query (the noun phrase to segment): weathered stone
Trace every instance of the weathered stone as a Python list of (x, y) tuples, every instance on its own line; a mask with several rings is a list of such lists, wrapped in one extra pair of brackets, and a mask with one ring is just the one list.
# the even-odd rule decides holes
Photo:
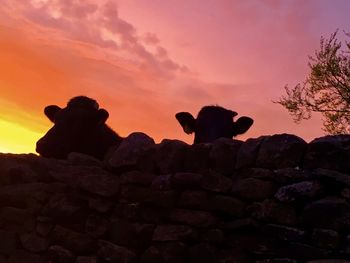
[(128, 137), (124, 138), (120, 145), (114, 152), (107, 161), (109, 166), (113, 168), (133, 167), (137, 167), (141, 158), (144, 157), (147, 152), (151, 150), (151, 148), (155, 147), (155, 143), (153, 139), (147, 135), (143, 133), (139, 132), (134, 132), (136, 133), (131, 133)]
[(181, 263), (186, 262), (186, 248), (184, 244), (183, 243), (175, 242), (167, 242), (161, 244), (155, 245), (149, 248), (141, 255), (140, 262), (143, 263), (150, 263), (148, 262), (157, 263)]
[(75, 257), (72, 252), (65, 248), (60, 246), (54, 245), (55, 246), (51, 246), (48, 250), (48, 259), (50, 263), (73, 263), (75, 259)]
[(344, 199), (337, 198), (333, 197), (329, 197), (319, 200), (315, 201), (307, 205), (304, 209), (302, 216), (302, 221), (305, 225), (316, 228), (323, 228), (336, 230), (349, 229), (350, 227), (350, 206), (348, 202)]
[(75, 165), (92, 166), (98, 166), (102, 167), (103, 165), (103, 163), (99, 160), (90, 155), (85, 154), (76, 152), (70, 152), (67, 157), (67, 161)]
[(314, 245), (321, 248), (330, 249), (335, 249), (340, 243), (340, 237), (339, 233), (333, 230), (327, 229), (314, 229), (312, 233), (312, 237), (313, 245)]
[(45, 261), (46, 261), (44, 257), (33, 253), (30, 253), (24, 250), (17, 250), (9, 257), (8, 262), (9, 263), (45, 263)]
[(19, 242), (18, 243), (18, 238), (15, 232), (6, 231), (4, 230), (0, 230), (0, 254), (10, 255), (11, 254), (15, 251)]
[(341, 192), (341, 196), (347, 199), (350, 199), (350, 188), (344, 188)]
[(225, 230), (230, 231), (234, 231), (238, 230), (239, 231), (256, 229), (258, 224), (257, 223), (256, 221), (250, 218), (242, 218), (244, 219), (239, 219), (231, 221), (220, 223), (219, 227)]
[(307, 260), (317, 259), (328, 258), (331, 253), (329, 250), (321, 249), (316, 247), (301, 243), (293, 242), (289, 242), (284, 248), (277, 252), (282, 255), (281, 256), (295, 259), (299, 261), (304, 262)]
[(273, 135), (265, 138), (261, 145), (256, 162), (257, 167), (276, 168), (280, 168), (295, 167), (300, 166), (302, 158), (307, 147), (307, 143), (302, 139), (294, 135), (286, 134), (280, 134), (276, 135)]
[(121, 177), (121, 183), (124, 184), (136, 184), (148, 186), (152, 184), (152, 182), (155, 177), (155, 175), (151, 174), (151, 173), (134, 170), (134, 171), (127, 172), (122, 174)]
[(102, 237), (106, 232), (108, 227), (107, 227), (109, 222), (108, 219), (105, 218), (95, 214), (92, 214), (88, 216), (85, 226), (85, 232), (95, 238)]
[(131, 223), (124, 220), (116, 220), (112, 222), (108, 231), (109, 239), (112, 242), (118, 245), (122, 246), (138, 248), (143, 248), (147, 247), (150, 243), (153, 235), (154, 225), (150, 224)]
[(211, 152), (212, 144), (210, 143), (202, 143), (198, 144), (195, 144), (190, 147), (186, 152), (186, 154), (184, 164), (184, 170), (188, 172), (201, 172), (210, 168), (210, 163), (209, 156), (210, 150)]
[(275, 258), (273, 259), (268, 259), (255, 261), (255, 263), (297, 263), (297, 261), (289, 258)]
[(202, 239), (207, 242), (209, 243), (216, 244), (222, 244), (224, 241), (224, 233), (221, 229), (215, 228), (213, 229), (209, 229), (204, 235)]
[(300, 182), (312, 180), (315, 176), (310, 172), (306, 170), (301, 169), (298, 167), (294, 167), (296, 168), (286, 168), (278, 169), (274, 170), (274, 181), (275, 181), (283, 185), (291, 184)]
[(339, 188), (345, 185), (349, 187), (350, 185), (350, 175), (348, 174), (342, 173), (335, 171), (324, 169), (319, 168), (314, 170), (313, 173), (316, 177), (316, 178), (321, 179), (327, 183), (329, 188)]
[(90, 236), (85, 234), (79, 233), (60, 226), (56, 226), (53, 230), (52, 235), (52, 240), (53, 244), (62, 245), (60, 246), (66, 247), (79, 254), (90, 253), (95, 250), (96, 241)]
[(289, 227), (281, 225), (270, 224), (263, 226), (263, 232), (268, 236), (275, 237), (281, 240), (288, 241), (295, 241), (299, 242), (303, 241), (306, 237), (306, 232), (303, 230), (296, 228)]
[(243, 168), (245, 169), (241, 169), (236, 173), (234, 175), (235, 178), (255, 178), (263, 180), (274, 180), (275, 178), (275, 174), (272, 170), (264, 168)]
[(186, 152), (190, 147), (189, 145), (181, 141), (177, 140), (171, 140), (165, 139), (157, 146), (156, 151), (156, 163), (160, 173), (165, 174), (171, 173), (180, 172), (184, 171), (184, 165)]
[(155, 177), (152, 182), (151, 188), (155, 190), (169, 190), (172, 188), (171, 183), (171, 179), (172, 175), (170, 174), (166, 174), (164, 175), (160, 175)]
[(97, 258), (94, 256), (78, 256), (76, 259), (75, 263), (97, 263)]
[(176, 222), (198, 227), (207, 227), (212, 225), (216, 223), (217, 222), (217, 218), (211, 213), (204, 211), (187, 210), (183, 209), (176, 209), (172, 211), (171, 211), (169, 215), (170, 220)]
[(196, 231), (191, 227), (183, 225), (159, 225), (155, 228), (152, 240), (155, 241), (175, 241), (192, 240), (196, 239), (197, 235)]
[(233, 181), (233, 185), (231, 190), (232, 194), (241, 198), (248, 200), (254, 201), (258, 201), (266, 199), (273, 196), (273, 195), (276, 191), (277, 187), (275, 183), (254, 178), (247, 178), (245, 179), (241, 179)]
[(100, 240), (99, 242), (98, 240), (98, 245), (99, 249), (97, 253), (98, 259), (102, 260), (102, 262), (124, 263), (135, 263), (136, 261), (136, 254), (130, 250), (121, 246), (118, 246), (110, 242), (104, 241), (105, 240)]
[(96, 194), (105, 197), (110, 197), (115, 195), (119, 192), (120, 182), (120, 178), (104, 170), (100, 167), (92, 166), (67, 166), (69, 165), (50, 171), (50, 175), (57, 180), (69, 184), (70, 186), (78, 188), (94, 194)]
[(202, 181), (202, 188), (206, 190), (213, 191), (213, 192), (226, 193), (230, 191), (232, 187), (232, 179), (214, 172), (209, 172), (204, 174)]
[(177, 205), (181, 207), (198, 209), (200, 210), (204, 209), (208, 209), (209, 196), (207, 192), (203, 191), (187, 190), (189, 191), (185, 191), (180, 194), (179, 199)]
[(20, 236), (20, 240), (23, 248), (31, 252), (42, 252), (47, 250), (49, 244), (49, 240), (45, 238), (39, 236), (34, 232), (30, 233), (23, 234)]
[(131, 185), (124, 185), (121, 191), (121, 198), (130, 202), (137, 202), (155, 205), (155, 206), (168, 208), (174, 206), (177, 200), (177, 194), (175, 191), (169, 190), (162, 191), (146, 188), (139, 187)]
[(89, 203), (89, 208), (94, 210), (97, 212), (102, 213), (106, 213), (112, 210), (113, 208), (113, 204), (110, 200), (99, 198), (89, 198), (88, 205)]
[(47, 217), (39, 216), (37, 218), (36, 228), (36, 232), (40, 235), (45, 237), (46, 236), (49, 234), (53, 227), (53, 224), (51, 219)]
[(210, 153), (209, 151), (209, 155), (211, 166), (211, 168), (225, 175), (229, 175), (234, 171), (238, 152), (243, 142), (238, 140), (234, 140), (227, 138), (220, 138), (214, 141)]
[(221, 263), (249, 263), (253, 262), (253, 258), (245, 251), (241, 250), (238, 248), (232, 248), (228, 249), (224, 249), (218, 252), (218, 262)]
[(22, 233), (32, 231), (35, 227), (35, 219), (33, 215), (26, 210), (24, 209), (15, 208), (11, 207), (0, 207), (0, 227), (9, 231), (14, 231), (18, 233)]
[(350, 155), (350, 151), (349, 147), (350, 141), (350, 135), (336, 135), (334, 136), (326, 136), (319, 138), (315, 139), (309, 143), (306, 154), (304, 160), (304, 167), (311, 168), (321, 168), (333, 170), (344, 171), (350, 171), (350, 161), (349, 163)]
[(187, 189), (196, 188), (200, 186), (203, 176), (203, 175), (195, 173), (177, 173), (170, 177), (170, 181), (172, 188), (177, 189)]
[(350, 263), (350, 260), (340, 259), (322, 259), (324, 260), (320, 259), (322, 260), (313, 260), (305, 262), (307, 263)]
[(298, 201), (302, 199), (310, 198), (314, 198), (322, 192), (322, 188), (321, 184), (317, 181), (302, 181), (304, 182), (297, 183), (290, 185), (284, 186), (280, 188), (279, 189), (275, 195), (275, 198), (280, 201), (283, 202), (290, 203), (288, 202)]
[(37, 208), (41, 206), (46, 201), (49, 196), (49, 188), (48, 184), (42, 183), (29, 183), (27, 184), (11, 185), (0, 187), (0, 206), (9, 206), (19, 208), (25, 208), (29, 210), (35, 211), (39, 210)]
[(199, 262), (204, 263), (213, 263), (218, 262), (217, 256), (217, 252), (215, 248), (206, 243), (201, 243), (194, 246), (189, 249), (189, 258), (188, 262), (191, 263), (195, 263)]
[(268, 137), (266, 136), (262, 136), (258, 138), (251, 138), (242, 144), (238, 152), (236, 164), (236, 168), (251, 167), (256, 167), (255, 164), (261, 144)]
[(251, 212), (251, 213), (254, 218), (261, 220), (279, 224), (292, 225), (296, 224), (297, 218), (296, 212), (294, 208), (290, 206), (278, 203), (272, 200), (268, 199), (260, 203), (255, 203), (247, 209)]
[(231, 216), (238, 217), (242, 216), (243, 212), (244, 212), (245, 204), (241, 201), (235, 198), (227, 196), (221, 195), (215, 195), (209, 199), (208, 205), (207, 207), (211, 210), (218, 211)]

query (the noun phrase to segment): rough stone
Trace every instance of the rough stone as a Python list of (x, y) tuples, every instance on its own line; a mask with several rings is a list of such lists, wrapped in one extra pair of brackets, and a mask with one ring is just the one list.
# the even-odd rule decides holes
[(147, 135), (143, 133), (139, 132), (134, 132), (136, 133), (131, 133), (128, 137), (124, 138), (120, 145), (111, 156), (107, 161), (109, 166), (113, 168), (133, 167), (137, 167), (140, 159), (146, 155), (148, 151), (155, 147), (155, 143), (153, 139)]
[(234, 170), (236, 165), (236, 161), (238, 152), (243, 142), (242, 141), (234, 140), (227, 138), (220, 138), (215, 140), (209, 153), (209, 157), (211, 166), (211, 168), (217, 171), (222, 174), (227, 175), (231, 174)]
[(95, 214), (90, 214), (87, 219), (85, 226), (85, 232), (95, 238), (99, 238), (103, 236), (106, 232), (108, 227), (109, 220), (99, 215)]
[(259, 150), (262, 143), (267, 137), (268, 136), (262, 136), (258, 138), (251, 138), (242, 144), (238, 152), (236, 164), (236, 168), (251, 167), (256, 167), (256, 165), (255, 165)]
[(151, 185), (155, 177), (155, 175), (151, 174), (151, 173), (134, 170), (135, 171), (130, 171), (122, 174), (121, 177), (121, 183), (124, 184), (135, 184), (148, 186)]
[(0, 230), (0, 254), (10, 255), (11, 254), (15, 251), (19, 242), (18, 243), (18, 238), (15, 232), (6, 231), (4, 230)]
[(294, 135), (286, 134), (280, 134), (276, 135), (273, 135), (265, 138), (261, 145), (256, 162), (257, 167), (276, 168), (280, 168), (297, 167), (301, 165), (302, 158), (306, 150), (307, 144), (304, 140)]
[(49, 240), (45, 238), (39, 236), (34, 232), (30, 233), (23, 234), (20, 236), (20, 240), (23, 248), (31, 252), (36, 252), (34, 253), (46, 251), (49, 245)]
[(230, 191), (232, 187), (232, 179), (229, 178), (220, 174), (212, 172), (209, 172), (204, 174), (201, 185), (203, 189), (215, 192), (222, 193), (226, 193)]
[(307, 152), (304, 159), (304, 166), (307, 168), (321, 168), (333, 170), (344, 171), (350, 171), (350, 161), (349, 163), (350, 155), (350, 151), (349, 147), (350, 141), (350, 135), (336, 135), (334, 136), (326, 136), (319, 138), (315, 139), (309, 143), (307, 148)]
[(29, 263), (45, 263), (45, 258), (42, 256), (32, 253), (28, 252), (24, 250), (17, 250), (9, 257), (8, 262), (9, 263), (24, 263), (22, 262)]
[(180, 172), (184, 172), (184, 165), (186, 152), (190, 147), (189, 145), (181, 141), (177, 140), (171, 140), (165, 139), (158, 145), (157, 145), (155, 157), (158, 170), (159, 170), (160, 174), (166, 174)]
[(53, 230), (52, 236), (52, 240), (53, 244), (62, 245), (60, 246), (66, 247), (79, 254), (90, 253), (95, 250), (96, 241), (90, 236), (86, 234), (79, 233), (66, 228), (64, 228), (60, 226), (56, 226)]
[(321, 248), (330, 249), (334, 249), (339, 245), (340, 241), (340, 237), (339, 233), (333, 230), (327, 229), (314, 229), (312, 233), (312, 239), (313, 245), (314, 245)]
[(215, 248), (206, 243), (201, 243), (194, 246), (189, 249), (189, 263), (195, 263), (199, 262), (206, 263), (213, 263), (218, 262), (217, 256), (217, 252)]
[(209, 154), (213, 145), (210, 143), (201, 143), (199, 144), (195, 144), (190, 147), (186, 152), (186, 154), (184, 162), (184, 170), (187, 172), (197, 172), (201, 173), (201, 172), (210, 168), (210, 163)]
[(186, 248), (184, 244), (179, 242), (167, 242), (165, 243), (152, 246), (145, 251), (141, 256), (140, 261), (142, 263), (150, 263), (148, 262), (157, 263), (181, 263), (186, 262)]
[(213, 225), (216, 221), (217, 223), (217, 218), (211, 213), (204, 211), (187, 210), (183, 209), (176, 209), (172, 211), (171, 210), (169, 217), (172, 221), (198, 227), (207, 227)]
[(155, 241), (182, 241), (195, 240), (197, 237), (197, 233), (194, 228), (188, 226), (182, 225), (158, 225), (155, 229), (152, 240)]
[(208, 206), (209, 210), (217, 211), (231, 216), (238, 217), (242, 216), (244, 211), (245, 205), (246, 204), (238, 199), (232, 197), (221, 195), (215, 195), (209, 199)]
[(281, 204), (269, 199), (267, 199), (262, 202), (251, 205), (248, 209), (251, 213), (253, 217), (259, 220), (268, 221), (279, 224), (292, 225), (296, 224), (297, 220), (297, 215), (295, 209), (291, 206)]
[(350, 206), (348, 202), (344, 199), (337, 198), (333, 197), (328, 197), (313, 202), (307, 205), (304, 209), (302, 216), (302, 222), (307, 226), (317, 228), (327, 228), (335, 230), (349, 229), (350, 225)]
[(84, 190), (93, 194), (96, 194), (105, 197), (110, 197), (115, 195), (119, 192), (120, 182), (120, 178), (104, 170), (100, 167), (90, 166), (74, 166), (65, 166), (51, 171), (50, 175), (57, 180), (68, 184), (74, 187)]
[(192, 208), (202, 210), (208, 209), (209, 196), (207, 192), (205, 191), (197, 190), (199, 191), (193, 190), (189, 190), (182, 192), (179, 197), (179, 199), (177, 205), (180, 207), (188, 208)]
[(31, 231), (35, 228), (35, 219), (33, 214), (24, 209), (22, 209), (11, 207), (0, 207), (0, 227), (9, 231), (13, 231), (19, 233), (23, 233)]
[(170, 181), (172, 188), (177, 189), (186, 189), (197, 188), (200, 186), (203, 176), (203, 175), (195, 173), (177, 173), (170, 177)]
[(116, 220), (112, 222), (108, 231), (109, 239), (112, 243), (122, 246), (129, 247), (140, 248), (138, 249), (147, 247), (150, 243), (153, 235), (154, 225), (150, 224), (131, 223), (127, 221), (123, 220)]
[(317, 181), (302, 181), (304, 182), (297, 183), (290, 185), (284, 186), (279, 189), (275, 195), (275, 198), (280, 201), (283, 202), (289, 203), (295, 201), (299, 201), (299, 200), (308, 198), (310, 199), (315, 197), (321, 193), (322, 192), (322, 188), (321, 184)]
[(267, 234), (266, 235), (275, 237), (281, 240), (288, 241), (292, 241), (301, 242), (305, 240), (306, 238), (306, 231), (301, 229), (290, 227), (285, 226), (281, 225), (269, 224), (263, 227), (263, 232)]
[(76, 259), (75, 263), (97, 263), (97, 258), (94, 256), (78, 256)]
[(72, 252), (65, 248), (60, 246), (55, 245), (48, 248), (48, 256), (49, 262), (56, 263), (73, 263), (75, 259), (75, 257)]
[(98, 245), (99, 249), (97, 255), (98, 255), (98, 259), (102, 260), (102, 262), (106, 262), (125, 263), (135, 263), (136, 261), (136, 254), (132, 251), (124, 247), (113, 244), (113, 243), (102, 240), (101, 239), (98, 243)]
[(277, 187), (275, 183), (254, 178), (248, 178), (244, 179), (240, 179), (235, 181), (233, 181), (233, 185), (231, 191), (233, 195), (237, 196), (246, 200), (254, 201), (258, 201), (266, 199), (272, 197), (273, 195), (276, 191)]

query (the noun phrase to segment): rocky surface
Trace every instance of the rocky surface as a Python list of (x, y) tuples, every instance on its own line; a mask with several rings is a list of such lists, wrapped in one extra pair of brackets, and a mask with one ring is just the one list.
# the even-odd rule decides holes
[(316, 139), (308, 143), (293, 135), (283, 134), (250, 139), (245, 142), (234, 140), (220, 139), (210, 144), (189, 145), (177, 140), (164, 140), (158, 144), (145, 134), (133, 133), (118, 148), (111, 151), (103, 162), (79, 153), (71, 153), (66, 160), (45, 159), (32, 154), (24, 155), (0, 154), (0, 262), (56, 262), (65, 263), (140, 262), (171, 263), (182, 262), (247, 263), (251, 262), (262, 263), (350, 263), (350, 136), (328, 136)]

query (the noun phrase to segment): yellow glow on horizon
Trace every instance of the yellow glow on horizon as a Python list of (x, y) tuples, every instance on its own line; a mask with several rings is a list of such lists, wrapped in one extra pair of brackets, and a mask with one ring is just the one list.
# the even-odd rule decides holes
[(0, 152), (7, 153), (35, 153), (35, 147), (36, 141), (43, 135), (32, 131), (16, 123), (11, 123), (7, 121), (0, 119)]

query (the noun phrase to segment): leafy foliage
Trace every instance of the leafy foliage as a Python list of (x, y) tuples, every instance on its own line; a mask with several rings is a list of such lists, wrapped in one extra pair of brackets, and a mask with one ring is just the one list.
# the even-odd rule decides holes
[[(286, 108), (292, 116), (295, 122), (299, 123), (303, 119), (311, 119), (311, 112), (320, 112), (323, 117), (323, 130), (329, 134), (350, 134), (350, 43), (345, 42), (346, 47), (342, 50), (342, 42), (337, 39), (338, 30), (327, 39), (321, 37), (320, 44), (320, 50), (315, 50), (315, 57), (309, 56), (309, 64), (310, 72), (305, 81), (296, 85), (294, 88), (289, 88), (287, 84), (285, 87), (286, 95), (282, 96), (277, 102)], [(345, 33), (349, 38), (350, 34)]]

